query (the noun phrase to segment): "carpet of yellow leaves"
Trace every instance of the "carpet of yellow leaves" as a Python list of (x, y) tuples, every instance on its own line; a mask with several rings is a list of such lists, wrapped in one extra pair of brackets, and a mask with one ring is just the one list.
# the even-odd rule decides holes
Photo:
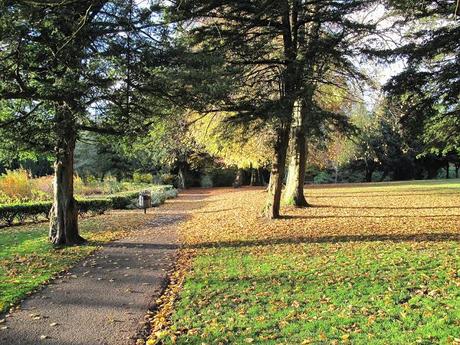
[[(160, 302), (157, 317), (152, 319), (153, 333), (147, 341), (148, 345), (160, 343), (169, 333), (173, 343), (175, 337), (169, 320), (182, 285), (193, 255), (206, 255), (206, 248), (230, 247), (228, 248), (250, 247), (253, 255), (273, 254), (279, 251), (288, 252), (298, 255), (309, 251), (302, 244), (317, 243), (357, 243), (381, 241), (413, 243), (415, 247), (429, 247), (433, 242), (452, 241), (456, 242), (460, 240), (460, 182), (433, 182), (425, 182), (344, 185), (328, 186), (311, 186), (306, 189), (307, 200), (313, 206), (308, 208), (286, 207), (282, 209), (283, 218), (274, 221), (266, 220), (261, 215), (267, 192), (262, 188), (214, 189), (208, 191), (209, 195), (205, 200), (201, 201), (202, 207), (194, 212), (190, 220), (181, 225), (180, 232), (183, 245), (182, 254), (184, 260), (180, 261), (172, 283), (166, 293), (165, 300)], [(301, 266), (308, 266), (308, 259)]]
[(460, 234), (460, 184), (432, 184), (426, 183), (410, 184), (390, 183), (386, 184), (338, 186), (326, 187), (316, 186), (306, 189), (307, 200), (314, 207), (306, 208), (286, 208), (282, 210), (283, 218), (270, 222), (260, 216), (267, 192), (260, 188), (243, 188), (239, 190), (214, 190), (205, 202), (206, 206), (195, 213), (192, 221), (185, 224), (182, 229), (183, 243), (194, 246), (219, 246), (229, 242), (233, 244), (257, 241), (273, 243), (280, 242), (310, 242), (355, 240), (404, 240), (408, 239), (421, 240), (425, 238), (431, 240), (453, 238), (458, 238)]

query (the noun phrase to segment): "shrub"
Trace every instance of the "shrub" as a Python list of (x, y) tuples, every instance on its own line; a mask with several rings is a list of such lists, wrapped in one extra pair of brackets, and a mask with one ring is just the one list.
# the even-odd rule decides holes
[(24, 201), (29, 200), (33, 197), (32, 191), (32, 187), (30, 181), (29, 176), (27, 171), (23, 169), (13, 170), (7, 170), (5, 174), (0, 176), (0, 192), (8, 198), (8, 199), (18, 201)]
[(164, 203), (166, 199), (166, 191), (163, 189), (160, 189), (156, 190), (152, 190), (151, 196), (152, 202), (152, 207), (157, 207)]
[[(0, 224), (10, 226), (15, 223), (23, 224), (26, 220), (35, 222), (41, 219), (47, 218), (52, 206), (52, 202), (22, 202), (24, 203), (5, 204), (0, 204)], [(137, 207), (137, 203), (139, 192), (125, 192), (116, 194), (101, 198), (77, 199), (77, 203), (80, 215), (90, 214), (93, 215), (102, 214), (110, 209), (127, 209)], [(152, 206), (156, 207), (164, 203), (166, 199), (177, 197), (177, 190), (168, 184), (163, 186), (155, 186), (151, 187), (152, 202)]]
[(204, 188), (208, 188), (213, 187), (213, 181), (211, 176), (209, 175), (202, 175), (200, 181), (200, 186)]
[(314, 181), (315, 184), (323, 184), (330, 183), (334, 182), (334, 178), (327, 172), (320, 172), (319, 174), (315, 176), (313, 181)]
[[(136, 207), (138, 203), (139, 191), (133, 192), (123, 192), (108, 196), (112, 203), (114, 209), (128, 209)], [(159, 186), (153, 186), (146, 189), (151, 191), (152, 202), (152, 206), (155, 207), (160, 205), (164, 203), (166, 199), (174, 198), (177, 197), (178, 191), (171, 185), (163, 185)]]
[(74, 188), (75, 194), (82, 195), (96, 195), (103, 194), (104, 192), (103, 186), (95, 177), (91, 176), (87, 176), (85, 181), (80, 177), (78, 175), (74, 177)]
[[(28, 220), (33, 222), (37, 222), (41, 219), (47, 219), (52, 206), (52, 202), (28, 202), (24, 203), (19, 203), (4, 205), (0, 205), (0, 224), (9, 226), (13, 225), (15, 222), (21, 224)], [(112, 202), (108, 199), (87, 199), (85, 200), (77, 200), (77, 203), (80, 215), (89, 214), (101, 214), (112, 208)]]
[(140, 183), (151, 184), (153, 181), (153, 175), (149, 173), (145, 173), (135, 172), (133, 175), (133, 182), (136, 183)]
[(14, 202), (14, 200), (13, 200), (7, 195), (2, 191), (0, 189), (0, 204), (9, 204)]
[(137, 192), (125, 192), (112, 195), (108, 196), (108, 199), (111, 200), (114, 209), (127, 209), (131, 207), (129, 206), (135, 205), (139, 195), (139, 192), (135, 191)]
[(151, 187), (151, 190), (154, 191), (164, 191), (173, 190), (175, 189), (173, 185), (159, 185)]
[(211, 174), (212, 178), (213, 186), (216, 187), (231, 187), (234, 182), (236, 173), (236, 169), (233, 169), (230, 168), (226, 169), (217, 169), (213, 170)]
[(162, 174), (160, 178), (162, 183), (166, 185), (172, 185), (176, 182), (177, 178), (177, 175), (172, 174), (168, 173), (164, 173), (166, 174)]
[(35, 178), (31, 180), (32, 187), (34, 192), (41, 193), (46, 196), (51, 197), (53, 193), (53, 178), (52, 174), (47, 176), (39, 177), (40, 178)]
[(79, 214), (82, 215), (89, 213), (93, 215), (99, 214), (99, 215), (104, 213), (108, 210), (113, 208), (112, 200), (103, 198), (100, 199), (89, 199), (77, 200)]
[(117, 181), (118, 180), (114, 177), (110, 175), (109, 175), (104, 178), (104, 191), (110, 194), (118, 193), (122, 191), (124, 186), (123, 185), (121, 182)]
[(47, 218), (52, 206), (52, 202), (29, 202), (27, 203), (19, 203), (4, 205), (0, 205), (0, 223), (10, 226), (16, 221), (22, 224), (24, 221), (29, 219), (33, 221), (37, 221), (41, 217)]
[(165, 190), (166, 199), (172, 199), (177, 197), (178, 193), (177, 189), (168, 189), (170, 190)]

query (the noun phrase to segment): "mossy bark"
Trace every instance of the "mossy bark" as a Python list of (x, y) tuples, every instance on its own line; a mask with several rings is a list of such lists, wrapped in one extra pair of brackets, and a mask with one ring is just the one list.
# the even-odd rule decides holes
[(53, 186), (54, 192), (53, 205), (49, 216), (50, 220), (49, 237), (50, 241), (55, 245), (65, 245), (80, 244), (86, 241), (79, 235), (78, 224), (78, 207), (74, 195), (74, 153), (76, 140), (75, 123), (74, 124), (72, 113), (67, 105), (62, 105), (56, 109), (56, 121), (57, 143), (55, 150), (56, 158), (54, 167), (55, 171)]
[[(304, 86), (303, 91), (295, 102), (293, 109), (292, 118), (293, 117), (290, 140), (290, 157), (286, 187), (283, 200), (285, 204), (292, 205), (299, 207), (304, 207), (308, 206), (304, 193), (305, 174), (307, 158), (307, 141), (309, 116), (312, 109), (313, 97), (316, 87), (314, 82)], [(319, 24), (315, 22), (310, 23), (305, 23), (299, 30), (299, 43), (307, 50), (306, 55), (310, 55), (312, 58), (305, 67), (305, 71), (306, 75), (310, 76), (314, 74), (315, 62), (313, 58), (315, 55), (313, 43), (319, 38)], [(312, 4), (311, 8), (312, 14), (316, 14), (318, 10), (318, 4)]]
[(181, 165), (178, 170), (178, 188), (181, 189), (186, 189), (187, 187), (186, 179), (184, 169)]
[(290, 152), (288, 172), (285, 191), (283, 200), (284, 204), (300, 207), (307, 207), (308, 204), (304, 195), (304, 184), (307, 156), (306, 125), (306, 113), (307, 109), (299, 103), (296, 103), (294, 108), (293, 121), (290, 138)]
[(286, 159), (288, 143), (289, 143), (289, 124), (285, 123), (278, 128), (277, 133), (277, 140), (274, 149), (274, 156), (272, 161), (270, 179), (268, 187), (268, 194), (264, 212), (265, 217), (271, 219), (275, 219), (280, 217), (280, 213), (282, 186), (284, 176)]

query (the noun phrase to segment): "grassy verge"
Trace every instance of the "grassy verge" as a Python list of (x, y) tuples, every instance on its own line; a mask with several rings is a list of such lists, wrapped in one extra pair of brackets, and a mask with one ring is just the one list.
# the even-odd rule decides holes
[(347, 244), (333, 244), (283, 245), (273, 246), (268, 254), (265, 248), (208, 250), (195, 259), (193, 273), (186, 283), (173, 318), (173, 324), (179, 335), (178, 343), (199, 344), (229, 343), (236, 344), (253, 343), (276, 344), (342, 343), (346, 341), (356, 344), (424, 344), (453, 343), (459, 332), (460, 300), (458, 283), (455, 279), (456, 273), (452, 268), (460, 266), (458, 245), (454, 243), (413, 245), (402, 243), (390, 245), (383, 243)]
[(0, 312), (6, 311), (10, 305), (17, 302), (38, 287), (52, 278), (58, 273), (68, 268), (76, 262), (96, 249), (100, 244), (123, 237), (133, 229), (143, 224), (148, 219), (155, 216), (151, 213), (143, 216), (139, 211), (132, 217), (128, 217), (126, 212), (112, 212), (114, 213), (82, 220), (80, 222), (80, 231), (89, 241), (89, 245), (54, 249), (47, 239), (47, 224), (38, 224), (0, 229)]
[(248, 190), (211, 196), (205, 208), (196, 213), (193, 219), (183, 226), (184, 240), (195, 253), (191, 269), (175, 302), (168, 320), (156, 323), (155, 331), (147, 343), (208, 344), (460, 344), (460, 181), (440, 182), (407, 183), (315, 188), (308, 191), (308, 199), (315, 207), (307, 209), (285, 209), (286, 218), (271, 223), (259, 218), (265, 195), (261, 190)]

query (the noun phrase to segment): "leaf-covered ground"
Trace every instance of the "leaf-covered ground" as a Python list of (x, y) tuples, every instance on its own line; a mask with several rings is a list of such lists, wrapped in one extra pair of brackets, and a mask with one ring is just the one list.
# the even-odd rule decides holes
[(80, 222), (80, 230), (85, 238), (89, 240), (88, 245), (54, 249), (47, 239), (48, 226), (46, 223), (5, 228), (0, 229), (0, 313), (52, 278), (58, 273), (64, 270), (93, 251), (103, 243), (123, 237), (133, 229), (142, 225), (148, 219), (154, 217), (153, 213), (144, 214), (134, 211), (127, 211), (119, 212), (113, 211), (109, 214), (85, 219)]
[(182, 226), (184, 255), (194, 255), (184, 283), (180, 277), (174, 277), (175, 285), (181, 287), (178, 297), (169, 294), (152, 325), (154, 330), (148, 344), (160, 342), (183, 344), (342, 344), (460, 344), (460, 181), (453, 180), (366, 185), (315, 187), (307, 189), (308, 200), (314, 207), (306, 209), (284, 208), (285, 218), (268, 222), (259, 216), (266, 194), (262, 189), (223, 190), (214, 192), (191, 220)]

